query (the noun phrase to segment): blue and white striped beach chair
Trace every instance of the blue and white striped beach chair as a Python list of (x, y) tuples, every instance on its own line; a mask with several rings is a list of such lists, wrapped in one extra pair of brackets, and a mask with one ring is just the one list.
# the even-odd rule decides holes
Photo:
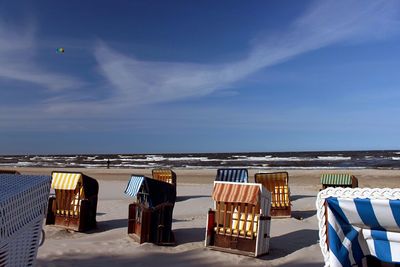
[(234, 182), (244, 183), (248, 183), (248, 173), (247, 169), (235, 168), (228, 168), (226, 169), (218, 169), (215, 181)]
[[(341, 266), (345, 267), (350, 266), (377, 266), (376, 262), (396, 263), (395, 267), (400, 261), (400, 188), (395, 189), (343, 188), (329, 188), (319, 192), (317, 199), (317, 215), (319, 222), (319, 228), (320, 244), (325, 262), (325, 266), (330, 266), (334, 267)], [(376, 263), (371, 264), (371, 260)]]
[(176, 186), (173, 184), (139, 175), (132, 175), (125, 190), (125, 192), (128, 196), (136, 198), (135, 202), (129, 205), (128, 220), (128, 234), (136, 241), (140, 243), (151, 242), (160, 245), (172, 245), (176, 242), (172, 230), (172, 222), (173, 210), (176, 199)]

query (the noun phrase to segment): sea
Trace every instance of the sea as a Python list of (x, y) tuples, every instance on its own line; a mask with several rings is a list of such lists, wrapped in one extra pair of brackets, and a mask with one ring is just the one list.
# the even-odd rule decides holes
[(106, 168), (108, 163), (111, 168), (155, 168), (160, 167), (193, 169), (212, 168), (237, 167), (253, 169), (355, 169), (362, 169), (366, 168), (381, 169), (400, 169), (400, 151), (390, 150), (382, 150), (378, 151), (324, 151), (302, 152), (266, 152), (232, 153), (199, 153), (165, 154), (99, 154), (77, 155), (6, 155), (0, 156), (0, 167), (51, 167), (58, 168), (62, 167), (85, 168)]

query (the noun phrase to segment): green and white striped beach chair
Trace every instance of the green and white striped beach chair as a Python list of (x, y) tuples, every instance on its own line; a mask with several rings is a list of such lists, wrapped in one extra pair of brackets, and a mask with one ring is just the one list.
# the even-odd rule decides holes
[(330, 187), (348, 187), (353, 188), (358, 187), (358, 180), (354, 175), (342, 173), (325, 173), (321, 175), (321, 179), (322, 189), (324, 189)]

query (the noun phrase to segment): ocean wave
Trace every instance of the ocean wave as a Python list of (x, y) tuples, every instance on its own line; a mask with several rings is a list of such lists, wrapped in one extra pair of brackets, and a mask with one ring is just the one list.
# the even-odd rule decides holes
[(351, 157), (337, 156), (317, 156), (318, 160), (334, 161), (343, 160), (351, 160)]
[(220, 161), (220, 159), (211, 159), (207, 157), (168, 157), (170, 158), (166, 158), (166, 160), (171, 161), (200, 161), (204, 162), (213, 161)]
[(247, 161), (261, 161), (259, 162), (267, 161), (265, 162), (272, 161), (307, 161), (312, 160), (312, 158), (298, 157), (271, 157), (273, 156), (257, 157), (238, 156), (234, 159), (220, 159), (220, 161), (227, 162)]
[(395, 160), (400, 160), (400, 157), (393, 157), (390, 159)]

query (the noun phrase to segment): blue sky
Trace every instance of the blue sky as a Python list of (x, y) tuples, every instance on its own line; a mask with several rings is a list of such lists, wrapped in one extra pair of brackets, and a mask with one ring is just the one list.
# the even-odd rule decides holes
[[(400, 1), (163, 1), (52, 1), (0, 1), (0, 154), (130, 153), (339, 150), (400, 149), (399, 135), (400, 65)], [(55, 53), (57, 47), (65, 48), (65, 54)]]

